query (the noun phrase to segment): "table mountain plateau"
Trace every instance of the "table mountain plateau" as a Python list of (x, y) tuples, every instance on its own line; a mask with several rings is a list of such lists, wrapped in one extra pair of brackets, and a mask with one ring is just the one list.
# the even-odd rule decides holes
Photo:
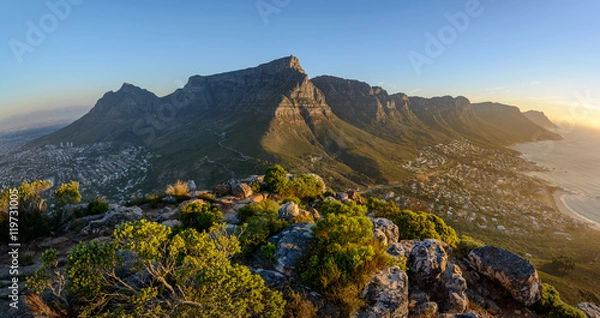
[(561, 138), (530, 120), (515, 107), (494, 103), (473, 104), (465, 97), (410, 97), (401, 93), (391, 95), (381, 88), (362, 82), (329, 76), (322, 76), (310, 79), (293, 55), (248, 69), (207, 76), (191, 76), (184, 87), (164, 97), (127, 83), (117, 91), (106, 93), (91, 111), (67, 127), (33, 142), (30, 147), (69, 141), (79, 145), (107, 141), (122, 145), (144, 145), (153, 155), (150, 159), (153, 167), (148, 181), (148, 188), (156, 188), (177, 178), (194, 179), (200, 184), (209, 185), (236, 175), (243, 176), (275, 162), (298, 172), (312, 171), (324, 176), (329, 184), (345, 186), (388, 183), (406, 178), (411, 174), (402, 167), (402, 162), (414, 158), (419, 148), (459, 138), (466, 138), (478, 144), (500, 149), (507, 145), (534, 140)]

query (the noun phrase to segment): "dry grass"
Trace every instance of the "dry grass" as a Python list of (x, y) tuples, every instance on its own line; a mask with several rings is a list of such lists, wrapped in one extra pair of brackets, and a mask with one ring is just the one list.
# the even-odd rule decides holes
[(41, 317), (54, 318), (65, 317), (67, 316), (66, 312), (57, 312), (48, 306), (44, 301), (39, 295), (32, 294), (24, 295), (24, 299), (27, 305), (31, 310), (31, 314), (35, 317)]
[(168, 185), (166, 191), (166, 195), (170, 195), (176, 197), (189, 197), (190, 195), (189, 187), (187, 183), (188, 182), (180, 181), (182, 180), (178, 180), (174, 183), (176, 184)]

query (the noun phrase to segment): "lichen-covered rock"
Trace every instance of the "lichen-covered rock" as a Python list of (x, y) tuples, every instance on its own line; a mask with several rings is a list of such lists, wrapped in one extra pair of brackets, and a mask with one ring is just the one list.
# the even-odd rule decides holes
[(409, 257), (412, 250), (415, 246), (421, 242), (422, 241), (416, 240), (404, 240), (399, 242), (391, 244), (388, 248), (387, 253), (397, 258), (398, 257), (404, 257), (407, 261)]
[(501, 248), (489, 246), (484, 246), (473, 249), (468, 256), (470, 262), (474, 264), (480, 274), (498, 283), (506, 289), (514, 299), (526, 306), (534, 305), (541, 297), (541, 282), (537, 272), (531, 263), (527, 260), (507, 250)]
[(577, 308), (585, 313), (588, 318), (600, 318), (600, 306), (597, 305), (593, 303), (580, 303), (576, 305)]
[(374, 237), (382, 243), (382, 245), (387, 246), (398, 242), (399, 235), (399, 231), (398, 226), (388, 219), (382, 218), (372, 218), (371, 220), (374, 226), (373, 229)]
[(440, 306), (442, 312), (453, 313), (462, 313), (466, 311), (469, 301), (467, 294), (467, 281), (463, 278), (461, 268), (454, 264), (450, 264), (440, 276), (437, 282), (437, 289), (439, 297), (442, 299)]
[(298, 260), (308, 248), (308, 247), (313, 240), (312, 230), (310, 229), (315, 225), (312, 223), (295, 223), (277, 235), (268, 240), (276, 245), (276, 251), (275, 256), (276, 260), (275, 265), (275, 269), (282, 274), (289, 276), (293, 276), (295, 273), (295, 267)]
[(300, 210), (298, 206), (295, 202), (289, 202), (281, 206), (281, 207), (278, 212), (278, 217), (279, 219), (283, 219), (287, 221), (289, 221), (301, 214), (300, 213)]
[(447, 268), (448, 256), (442, 244), (439, 240), (431, 239), (426, 239), (416, 244), (412, 249), (407, 263), (411, 271), (411, 275), (418, 284), (424, 284), (429, 282), (438, 277)]
[(101, 219), (89, 222), (79, 233), (83, 235), (99, 234), (108, 235), (112, 234), (116, 226), (122, 223), (127, 222), (140, 220), (143, 216), (143, 212), (138, 206), (126, 207), (114, 205), (110, 205), (108, 210)]
[(394, 266), (378, 272), (372, 277), (363, 292), (361, 298), (367, 300), (368, 306), (364, 309), (358, 312), (355, 316), (357, 318), (374, 318), (378, 317), (401, 318), (408, 317), (408, 275), (397, 266)]
[(251, 197), (254, 193), (252, 189), (249, 185), (244, 183), (239, 183), (241, 184), (238, 184), (232, 188), (232, 194), (238, 198), (242, 198), (243, 199)]

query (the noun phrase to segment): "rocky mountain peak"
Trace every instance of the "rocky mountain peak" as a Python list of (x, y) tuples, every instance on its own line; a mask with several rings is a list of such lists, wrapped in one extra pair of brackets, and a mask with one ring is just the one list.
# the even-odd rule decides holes
[(283, 70), (287, 70), (289, 69), (297, 71), (305, 75), (305, 72), (301, 66), (298, 58), (292, 55), (286, 57), (275, 60), (258, 66), (259, 69), (267, 69), (273, 72), (278, 72)]

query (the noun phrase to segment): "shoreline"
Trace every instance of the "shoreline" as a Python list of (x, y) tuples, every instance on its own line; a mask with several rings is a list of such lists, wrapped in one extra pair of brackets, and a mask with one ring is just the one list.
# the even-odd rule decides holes
[(569, 194), (569, 193), (562, 190), (556, 190), (553, 194), (554, 199), (556, 206), (559, 211), (565, 215), (570, 217), (576, 220), (581, 221), (589, 225), (594, 230), (600, 231), (600, 223), (594, 221), (583, 216), (579, 214), (568, 206), (565, 201), (565, 196)]

